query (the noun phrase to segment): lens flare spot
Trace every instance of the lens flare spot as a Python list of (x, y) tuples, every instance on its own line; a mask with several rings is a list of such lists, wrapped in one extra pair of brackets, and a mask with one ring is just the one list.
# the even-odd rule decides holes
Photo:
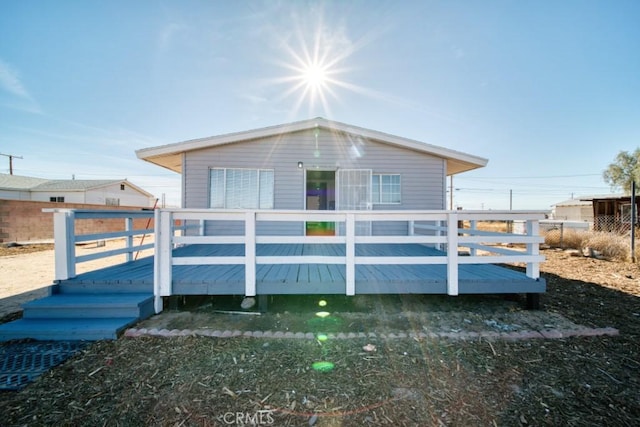
[(320, 311), (316, 313), (316, 316), (321, 318), (325, 318), (331, 315), (331, 313), (326, 311)]
[(321, 361), (317, 362), (312, 363), (312, 369), (319, 372), (327, 372), (333, 370), (335, 365), (331, 362), (325, 361)]
[(320, 300), (318, 303), (318, 304), (320, 307), (324, 307), (327, 306), (327, 301), (325, 300)]
[(328, 335), (320, 333), (320, 334), (317, 335), (317, 340), (321, 342), (327, 341), (328, 339)]

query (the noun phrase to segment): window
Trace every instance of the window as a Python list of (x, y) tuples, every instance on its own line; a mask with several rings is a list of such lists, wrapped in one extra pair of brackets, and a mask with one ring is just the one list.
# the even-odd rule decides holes
[(372, 202), (375, 204), (397, 204), (401, 203), (401, 183), (399, 174), (372, 174)]
[(105, 205), (110, 206), (120, 206), (120, 199), (118, 198), (111, 198), (107, 197), (106, 199), (105, 197)]
[(125, 190), (125, 184), (120, 184), (120, 190), (123, 191)]
[(55, 202), (64, 203), (65, 200), (64, 197), (50, 197), (50, 202)]
[(240, 209), (273, 209), (274, 205), (274, 170), (248, 169), (235, 169), (215, 168), (210, 170), (210, 208), (217, 208)]
[(625, 204), (620, 206), (621, 221), (625, 223), (630, 223), (631, 221), (631, 203), (627, 204)]

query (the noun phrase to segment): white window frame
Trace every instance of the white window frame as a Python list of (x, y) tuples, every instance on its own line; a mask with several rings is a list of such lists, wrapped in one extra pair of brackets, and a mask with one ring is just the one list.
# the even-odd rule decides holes
[(620, 205), (620, 209), (621, 221), (622, 222), (626, 224), (631, 224), (632, 207), (631, 203), (626, 204), (626, 203)]
[[(209, 208), (217, 209), (274, 209), (275, 189), (275, 173), (274, 169), (242, 168), (225, 168), (213, 167), (209, 169)], [(237, 207), (229, 208), (227, 205), (227, 199), (228, 183), (227, 179), (229, 171), (245, 171), (256, 172), (256, 180), (253, 184), (255, 187), (255, 193), (258, 199), (257, 202), (258, 207)], [(223, 183), (223, 193), (222, 198), (223, 206), (213, 206), (213, 171), (222, 171), (223, 175), (222, 179)], [(271, 183), (271, 191), (270, 198), (266, 200), (261, 200), (261, 190), (260, 186), (262, 182), (263, 173), (271, 173), (272, 178)]]
[[(402, 202), (402, 179), (401, 174), (394, 174), (372, 173), (372, 203), (378, 205), (400, 205)], [(382, 177), (386, 176), (391, 177), (398, 177), (399, 182), (398, 184), (399, 188), (398, 195), (399, 198), (398, 201), (390, 201), (392, 202), (383, 201), (383, 193)], [(375, 182), (377, 179), (377, 192), (375, 191), (376, 187)]]

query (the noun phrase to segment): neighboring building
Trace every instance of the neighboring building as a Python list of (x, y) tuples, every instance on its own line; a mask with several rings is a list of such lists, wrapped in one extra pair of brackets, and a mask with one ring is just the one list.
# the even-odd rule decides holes
[(578, 199), (570, 199), (553, 205), (553, 219), (558, 220), (587, 222), (593, 225), (593, 210), (591, 201)]
[[(595, 196), (587, 198), (582, 198), (582, 200), (591, 202), (593, 207), (594, 226), (594, 230), (599, 231), (603, 231), (626, 232), (630, 230), (632, 206), (630, 195), (608, 195), (606, 196)], [(636, 219), (635, 223), (638, 224), (638, 213), (640, 209), (640, 194), (635, 198), (636, 210)]]
[[(446, 210), (446, 177), (485, 166), (487, 159), (413, 140), (320, 118), (304, 121), (138, 150), (137, 155), (142, 159), (181, 174), (183, 208), (349, 210)], [(308, 222), (305, 234), (333, 234), (332, 224)], [(288, 230), (293, 234), (303, 234), (300, 228)], [(397, 233), (406, 232), (406, 226)]]
[(0, 174), (0, 199), (63, 203), (85, 204), (113, 206), (152, 207), (155, 200), (154, 196), (127, 180), (54, 180), (14, 175)]

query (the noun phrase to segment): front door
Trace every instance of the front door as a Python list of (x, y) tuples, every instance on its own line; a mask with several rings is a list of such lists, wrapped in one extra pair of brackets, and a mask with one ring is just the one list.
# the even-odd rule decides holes
[[(372, 210), (372, 170), (368, 169), (342, 169), (337, 172), (337, 210)], [(371, 222), (359, 221), (356, 224), (356, 235), (371, 235)], [(341, 226), (340, 235), (344, 234), (343, 226)]]
[[(336, 205), (335, 196), (335, 186), (336, 184), (335, 171), (306, 170), (306, 210), (335, 210)], [(306, 235), (335, 235), (335, 222), (306, 222)]]

